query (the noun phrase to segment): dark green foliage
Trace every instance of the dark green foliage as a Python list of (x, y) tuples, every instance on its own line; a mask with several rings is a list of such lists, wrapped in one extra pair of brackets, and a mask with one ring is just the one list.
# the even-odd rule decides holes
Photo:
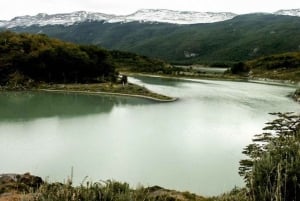
[(116, 68), (124, 70), (143, 72), (168, 72), (167, 64), (161, 60), (151, 59), (145, 56), (140, 56), (135, 54), (118, 51), (108, 51), (94, 45), (78, 45), (61, 41), (56, 39), (52, 39), (45, 35), (41, 34), (36, 35), (25, 33), (18, 34), (7, 31), (5, 32), (0, 32), (0, 85), (9, 85), (16, 86), (21, 85), (23, 86), (28, 85), (34, 81), (38, 81), (53, 83), (86, 83), (97, 82), (116, 81)]
[(248, 159), (240, 161), (240, 175), (243, 176), (249, 190), (248, 194), (252, 201), (270, 201), (274, 200), (291, 201), (296, 201), (300, 199), (300, 116), (289, 113), (281, 114), (283, 113), (278, 113), (279, 118), (267, 124), (268, 126), (263, 129), (270, 131), (255, 136), (252, 143), (245, 148), (243, 153), (248, 156)]
[(244, 61), (268, 55), (292, 51), (299, 51), (300, 39), (300, 17), (272, 15), (273, 14), (250, 14), (246, 15), (241, 15), (229, 20), (221, 22), (204, 24), (184, 25), (157, 23), (137, 23), (139, 22), (122, 23), (86, 22), (69, 26), (64, 26), (60, 25), (39, 27), (40, 26), (22, 27), (17, 27), (12, 29), (21, 32), (45, 33), (51, 36), (78, 43), (100, 45), (107, 48), (133, 52), (151, 57), (163, 59), (177, 63), (184, 63), (188, 64), (195, 63), (223, 63), (240, 61)]
[(48, 36), (40, 34), (36, 35), (24, 33), (18, 34), (7, 31), (5, 32), (0, 32), (0, 85), (27, 86), (32, 85), (35, 81), (39, 81), (53, 83), (78, 83), (116, 81), (116, 68), (129, 71), (146, 72), (168, 72), (167, 64), (162, 61), (148, 58), (149, 57), (141, 56), (135, 54), (118, 51), (108, 51), (100, 48), (94, 45), (77, 45), (65, 42), (55, 39), (50, 39)]
[(36, 81), (55, 82), (67, 83), (74, 82), (94, 82), (107, 80), (114, 76), (115, 72), (114, 66), (109, 63), (109, 53), (106, 51), (94, 46), (80, 46), (73, 44), (64, 42), (54, 39), (49, 39), (46, 35), (18, 34), (10, 32), (2, 32), (0, 35), (0, 60), (1, 84), (5, 84), (9, 79), (8, 75), (14, 72), (20, 72), (20, 74), (28, 77)]

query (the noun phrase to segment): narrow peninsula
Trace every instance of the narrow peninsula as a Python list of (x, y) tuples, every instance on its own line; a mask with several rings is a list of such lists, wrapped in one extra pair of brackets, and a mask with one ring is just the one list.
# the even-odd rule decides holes
[(31, 34), (23, 33), (19, 34), (7, 31), (0, 33), (0, 90), (36, 90), (70, 92), (121, 95), (134, 96), (164, 102), (177, 100), (177, 99), (152, 92), (144, 87), (131, 84), (127, 82), (127, 76), (119, 74), (118, 69), (132, 66), (139, 67), (156, 66), (156, 70), (165, 68), (165, 64), (162, 62), (134, 54), (115, 51), (109, 51), (94, 45), (81, 45), (60, 41), (62, 40), (54, 39), (42, 34)]

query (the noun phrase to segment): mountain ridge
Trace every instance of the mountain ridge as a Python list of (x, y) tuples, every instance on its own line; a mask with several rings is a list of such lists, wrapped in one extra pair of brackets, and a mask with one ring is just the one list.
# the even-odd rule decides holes
[(140, 22), (154, 22), (161, 23), (184, 24), (211, 23), (231, 19), (237, 15), (237, 14), (226, 12), (221, 12), (217, 13), (211, 12), (178, 11), (163, 9), (142, 9), (128, 15), (117, 15), (83, 11), (79, 11), (68, 13), (51, 14), (51, 15), (44, 13), (40, 13), (34, 16), (27, 15), (23, 16), (19, 16), (12, 19), (8, 21), (0, 21), (0, 27), (8, 28), (19, 27), (26, 27), (34, 25), (42, 26), (51, 25), (60, 25), (69, 26), (78, 23), (89, 21), (102, 21), (105, 23), (117, 23)]
[(283, 15), (296, 16), (300, 17), (300, 9), (289, 9), (285, 10), (281, 9), (283, 10), (279, 10), (275, 12), (274, 13), (274, 14), (279, 15)]
[[(239, 15), (229, 20), (214, 23), (192, 24), (188, 24), (154, 23), (150, 22), (144, 23), (137, 21), (125, 23), (106, 23), (103, 21), (87, 21), (75, 24), (69, 26), (57, 25), (18, 27), (7, 29), (11, 31), (20, 32), (44, 34), (67, 41), (82, 44), (92, 44), (113, 50), (120, 50), (165, 60), (169, 62), (181, 64), (199, 63), (208, 65), (218, 63), (218, 65), (230, 62), (243, 61), (269, 55), (293, 51), (300, 51), (300, 18), (295, 16), (291, 16), (285, 11), (286, 15), (282, 15), (263, 13), (256, 13)], [(39, 17), (43, 17), (42, 13)]]
[[(234, 13), (228, 12), (207, 12), (185, 11), (179, 11), (164, 9), (141, 9), (129, 15), (121, 15), (107, 14), (96, 12), (81, 11), (77, 11), (69, 13), (64, 13), (52, 14), (40, 13), (36, 15), (32, 16), (28, 15), (22, 16), (17, 16), (10, 20), (0, 20), (0, 27), (5, 28), (22, 27), (26, 27), (34, 25), (40, 26), (55, 25), (60, 25), (69, 26), (78, 23), (89, 21), (103, 21), (103, 23), (117, 23), (140, 22), (165, 23), (176, 24), (188, 24), (211, 23), (229, 20), (239, 15)], [(291, 9), (287, 10), (279, 10), (270, 14), (281, 15), (285, 15), (296, 16), (300, 17), (300, 9)]]

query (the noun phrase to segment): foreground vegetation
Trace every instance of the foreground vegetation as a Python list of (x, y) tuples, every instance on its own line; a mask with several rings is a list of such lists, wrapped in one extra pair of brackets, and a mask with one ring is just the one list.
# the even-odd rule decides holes
[(132, 200), (141, 201), (176, 201), (174, 200), (183, 201), (204, 201), (208, 200), (201, 196), (187, 192), (182, 192), (165, 189), (159, 186), (147, 187), (140, 186), (134, 189), (128, 185), (130, 184), (110, 180), (93, 183), (84, 181), (78, 186), (73, 187), (71, 178), (66, 184), (55, 182), (57, 183), (52, 183), (44, 182), (38, 177), (28, 174), (18, 175), (16, 180), (10, 179), (6, 175), (6, 179), (0, 179), (0, 200), (12, 200), (35, 201), (102, 201), (134, 201)]
[(253, 140), (253, 144), (248, 145), (243, 152), (248, 158), (240, 162), (240, 175), (243, 176), (247, 186), (249, 199), (255, 201), (255, 200), (264, 201), (278, 200), (295, 201), (300, 199), (300, 120), (300, 116), (289, 113), (284, 114), (278, 113), (279, 118), (269, 123), (264, 129), (269, 131), (255, 136)]

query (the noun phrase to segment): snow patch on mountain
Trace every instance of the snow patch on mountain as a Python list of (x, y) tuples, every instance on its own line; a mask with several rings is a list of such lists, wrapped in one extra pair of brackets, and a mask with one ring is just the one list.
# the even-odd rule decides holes
[(83, 11), (80, 11), (76, 12), (62, 14), (58, 14), (50, 15), (43, 13), (38, 14), (34, 16), (30, 16), (28, 15), (24, 16), (16, 17), (9, 21), (0, 21), (0, 26), (4, 27), (9, 28), (20, 26), (29, 26), (36, 25), (40, 26), (53, 25), (63, 25), (67, 26), (72, 25), (76, 23), (87, 21), (100, 21), (109, 19), (113, 17), (114, 17), (114, 15), (110, 15), (99, 13), (95, 13)]
[(279, 15), (283, 15), (296, 16), (300, 17), (300, 9), (290, 9), (288, 10), (280, 10), (274, 13), (274, 14)]
[(134, 21), (147, 22), (159, 22), (177, 24), (189, 24), (206, 23), (210, 23), (222, 21), (226, 20), (231, 19), (236, 16), (236, 14), (225, 12), (214, 13), (212, 12), (199, 12), (181, 11), (177, 11), (162, 9), (142, 9), (130, 15), (122, 16), (118, 16), (113, 19), (107, 21), (110, 22), (130, 22)]
[(24, 16), (16, 17), (9, 21), (0, 21), (0, 27), (11, 28), (21, 26), (29, 26), (36, 25), (40, 26), (53, 25), (62, 25), (67, 26), (82, 22), (89, 21), (103, 21), (109, 23), (123, 22), (123, 23), (136, 21), (141, 22), (158, 22), (178, 24), (188, 24), (205, 23), (209, 23), (227, 20), (232, 18), (236, 16), (236, 14), (223, 12), (219, 13), (205, 12), (196, 12), (164, 10), (156, 9), (143, 9), (129, 15), (112, 15), (100, 13), (89, 12), (81, 11), (70, 13), (60, 14), (56, 14), (50, 15), (43, 13), (33, 16), (28, 15)]

